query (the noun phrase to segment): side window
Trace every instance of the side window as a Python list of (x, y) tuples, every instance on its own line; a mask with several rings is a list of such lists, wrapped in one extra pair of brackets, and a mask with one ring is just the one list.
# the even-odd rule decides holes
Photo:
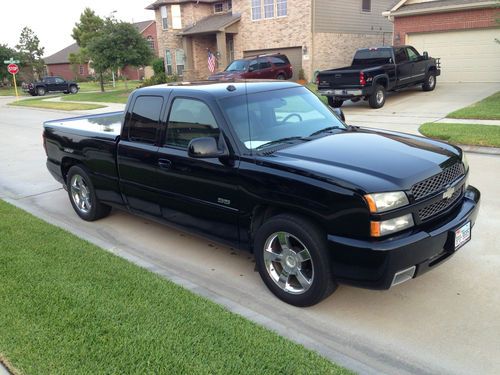
[(288, 59), (284, 56), (272, 56), (271, 55), (270, 60), (274, 65), (279, 67), (284, 66), (289, 64), (289, 63)]
[(167, 126), (167, 131), (165, 145), (186, 148), (192, 139), (202, 137), (211, 137), (218, 138), (219, 134), (219, 130), (215, 118), (207, 105), (199, 100), (183, 98), (178, 98), (173, 101)]
[(404, 48), (399, 48), (395, 50), (395, 59), (396, 64), (399, 64), (408, 61), (407, 55), (406, 54)]
[(260, 70), (270, 68), (271, 66), (271, 65), (270, 61), (266, 58), (260, 58), (258, 59), (259, 63), (259, 68)]
[(255, 71), (259, 69), (259, 65), (257, 60), (252, 60), (251, 62), (250, 60), (248, 71), (250, 72)]
[(406, 48), (407, 52), (409, 59), (409, 60), (413, 62), (418, 60), (419, 58), (419, 54), (412, 48)]
[(65, 82), (63, 79), (59, 78), (55, 78), (55, 83), (57, 84), (61, 84)]
[(51, 77), (47, 77), (42, 80), (42, 81), (47, 84), (53, 84), (55, 82), (55, 78)]
[(131, 114), (129, 116), (129, 130), (128, 139), (131, 141), (154, 144), (156, 140), (156, 135), (159, 124), (161, 110), (163, 103), (163, 98), (158, 96), (139, 96), (136, 100)]

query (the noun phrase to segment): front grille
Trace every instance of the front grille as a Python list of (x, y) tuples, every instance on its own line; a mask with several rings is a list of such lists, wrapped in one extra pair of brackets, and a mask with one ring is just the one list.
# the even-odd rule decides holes
[(464, 168), (463, 163), (459, 162), (450, 167), (447, 168), (441, 172), (416, 184), (411, 188), (411, 192), (415, 200), (418, 200), (439, 191), (443, 189), (456, 179), (464, 175)]
[(431, 204), (418, 211), (418, 214), (421, 221), (425, 220), (436, 215), (445, 210), (455, 203), (460, 197), (463, 191), (463, 186), (452, 194), (454, 195), (449, 198), (441, 200), (437, 202)]

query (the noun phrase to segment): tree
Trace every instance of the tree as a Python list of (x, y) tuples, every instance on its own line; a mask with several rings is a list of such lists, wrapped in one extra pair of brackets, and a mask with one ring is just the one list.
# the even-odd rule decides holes
[(89, 59), (88, 56), (85, 55), (84, 50), (80, 49), (77, 53), (70, 53), (68, 58), (71, 65), (71, 69), (76, 79), (78, 75), (79, 70), (79, 66), (88, 63)]
[(16, 48), (19, 52), (22, 63), (28, 66), (31, 66), (36, 79), (39, 79), (42, 74), (44, 70), (45, 65), (44, 61), (42, 57), (44, 53), (44, 47), (40, 47), (40, 41), (36, 34), (28, 27), (24, 27), (21, 33), (18, 46), (16, 44)]
[(123, 69), (126, 65), (137, 66), (143, 66), (148, 64), (154, 56), (147, 42), (132, 24), (123, 22), (117, 22), (113, 19), (107, 19), (101, 32), (95, 34), (88, 42), (87, 47), (88, 54), (92, 60), (92, 65), (96, 70), (100, 69), (103, 71), (110, 69), (115, 72), (119, 68)]
[(16, 59), (18, 55), (13, 49), (9, 47), (5, 44), (0, 44), (0, 83), (5, 81), (7, 79), (11, 80), (11, 75), (7, 70), (7, 64), (3, 64), (3, 61), (8, 60), (12, 57)]

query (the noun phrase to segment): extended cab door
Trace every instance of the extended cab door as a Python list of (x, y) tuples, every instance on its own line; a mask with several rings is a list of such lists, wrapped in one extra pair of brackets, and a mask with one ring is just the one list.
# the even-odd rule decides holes
[(239, 239), (238, 232), (238, 195), (237, 164), (232, 160), (222, 160), (218, 158), (201, 159), (189, 157), (187, 149), (189, 143), (192, 139), (200, 137), (213, 137), (217, 139), (224, 136), (223, 124), (224, 120), (218, 109), (217, 105), (208, 98), (204, 101), (203, 96), (199, 91), (190, 97), (185, 91), (181, 94), (172, 95), (166, 130), (162, 143), (158, 151), (159, 164), (158, 175), (158, 185), (161, 192), (160, 203), (163, 218), (173, 223), (201, 233), (207, 236), (215, 236), (229, 243), (237, 243)]
[(54, 88), (50, 90), (53, 91), (66, 91), (68, 90), (68, 86), (65, 80), (59, 77), (54, 77), (55, 82), (54, 84)]
[(394, 49), (396, 69), (397, 73), (397, 86), (405, 85), (410, 83), (412, 78), (412, 73), (413, 63), (409, 61), (406, 51), (405, 47), (399, 47)]
[(117, 152), (117, 163), (120, 180), (120, 188), (123, 196), (129, 208), (135, 211), (161, 217), (161, 211), (158, 201), (159, 197), (157, 189), (158, 143), (160, 132), (160, 120), (163, 108), (166, 103), (166, 98), (162, 96), (147, 95), (135, 96), (127, 111)]
[(56, 88), (55, 77), (45, 77), (42, 81), (46, 86), (46, 90), (49, 91), (56, 91)]

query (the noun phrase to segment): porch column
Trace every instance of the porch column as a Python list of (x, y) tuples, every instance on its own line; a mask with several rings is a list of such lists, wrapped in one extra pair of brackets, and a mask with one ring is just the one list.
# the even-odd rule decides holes
[(223, 31), (219, 31), (221, 32), (217, 32), (216, 36), (217, 42), (217, 51), (219, 54), (219, 58), (218, 60), (219, 64), (219, 68), (220, 70), (225, 69), (228, 63), (227, 58), (226, 36), (226, 33)]
[(186, 36), (185, 35), (182, 39), (183, 48), (185, 55), (185, 65), (184, 70), (193, 70), (194, 68), (193, 53), (193, 46), (192, 37)]

